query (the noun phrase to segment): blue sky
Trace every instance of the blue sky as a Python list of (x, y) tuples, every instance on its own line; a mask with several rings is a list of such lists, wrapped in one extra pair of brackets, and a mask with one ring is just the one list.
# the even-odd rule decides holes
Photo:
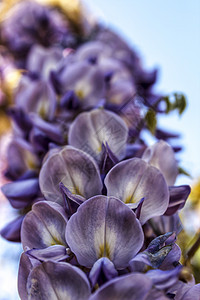
[[(160, 121), (160, 125), (178, 132), (182, 134), (180, 142), (184, 145), (184, 150), (179, 156), (181, 162), (181, 166), (185, 167), (195, 177), (200, 175), (200, 156), (199, 152), (200, 146), (200, 77), (200, 0), (194, 0), (132, 0), (114, 0), (91, 0), (89, 3), (91, 7), (96, 9), (96, 12), (105, 23), (118, 30), (126, 39), (132, 45), (138, 50), (143, 59), (144, 65), (149, 68), (156, 67), (160, 68), (157, 90), (163, 92), (168, 93), (176, 91), (182, 92), (187, 96), (188, 102), (188, 108), (181, 118), (175, 114), (170, 117), (168, 116)], [(189, 183), (188, 179), (184, 177), (179, 179), (178, 183)]]

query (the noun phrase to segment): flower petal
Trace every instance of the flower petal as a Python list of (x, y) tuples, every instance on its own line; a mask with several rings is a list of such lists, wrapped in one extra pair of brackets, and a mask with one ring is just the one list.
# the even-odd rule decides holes
[(148, 299), (146, 298), (148, 294), (152, 287), (152, 281), (144, 274), (136, 273), (132, 273), (132, 274), (116, 278), (104, 285), (93, 294), (89, 299), (90, 300), (114, 300), (112, 299), (119, 300), (144, 300)]
[(174, 269), (165, 271), (161, 270), (151, 270), (146, 273), (147, 276), (152, 279), (153, 283), (155, 286), (157, 288), (162, 290), (163, 289), (169, 288), (175, 284), (178, 281), (180, 270), (181, 272), (182, 266), (179, 266), (175, 268)]
[(102, 187), (102, 183), (99, 172), (98, 168), (94, 160), (88, 155), (82, 151), (69, 146), (67, 146), (59, 151), (53, 152), (47, 159), (43, 165), (40, 172), (39, 181), (41, 190), (47, 200), (57, 202), (63, 205), (63, 200), (62, 195), (59, 189), (59, 183), (61, 182), (68, 188), (71, 193), (79, 195), (87, 199), (97, 194), (101, 194)]
[(169, 193), (167, 185), (163, 176), (159, 170), (143, 161), (142, 159), (137, 158), (133, 158), (119, 163), (112, 168), (107, 175), (105, 179), (105, 183), (107, 191), (108, 196), (113, 196), (128, 204), (129, 203), (133, 203), (134, 207), (136, 208), (140, 200), (144, 197), (144, 201), (141, 209), (140, 218), (139, 218), (141, 223), (144, 224), (146, 221), (154, 216), (158, 216), (163, 214), (166, 210), (168, 206), (169, 200)]
[(197, 284), (195, 285), (188, 290), (183, 296), (184, 297), (180, 299), (184, 300), (199, 299), (200, 299), (200, 284)]
[(93, 65), (85, 61), (80, 62), (76, 62), (72, 64), (67, 65), (62, 71), (59, 75), (59, 79), (62, 86), (63, 93), (70, 90), (74, 90), (74, 91), (81, 101), (83, 106), (86, 108), (93, 106), (102, 98), (104, 97), (104, 87), (105, 89), (104, 77), (102, 73), (96, 65)]
[(3, 194), (7, 197), (13, 207), (16, 208), (20, 209), (30, 205), (34, 198), (36, 198), (39, 193), (39, 184), (38, 179), (34, 178), (35, 179), (31, 179), (21, 180), (5, 184), (2, 188), (2, 190)]
[(173, 186), (169, 187), (170, 197), (169, 201), (169, 205), (165, 213), (165, 215), (169, 216), (173, 214), (184, 207), (186, 201), (191, 191), (191, 189), (189, 185), (182, 185), (180, 186)]
[(28, 276), (32, 269), (36, 266), (40, 264), (41, 263), (37, 260), (33, 258), (30, 258), (26, 253), (22, 253), (20, 260), (18, 274), (18, 290), (21, 300), (26, 300), (28, 299), (27, 288), (26, 290), (27, 280)]
[(21, 237), (23, 248), (26, 249), (27, 247), (32, 248), (46, 248), (46, 247), (58, 244), (64, 245), (66, 246), (65, 236), (64, 236), (67, 220), (64, 209), (59, 205), (55, 203), (45, 201), (41, 201), (33, 205), (32, 210), (26, 216), (23, 222), (21, 230)]
[(67, 299), (74, 300), (88, 300), (90, 294), (90, 290), (89, 283), (84, 273), (78, 268), (74, 267), (67, 263), (57, 263), (49, 261), (48, 262), (44, 262), (32, 270), (28, 278), (27, 286), (27, 290), (29, 298), (27, 299), (36, 300), (40, 299), (45, 300), (63, 300)]
[(134, 213), (125, 205), (119, 200), (113, 197), (97, 196), (86, 201), (79, 207), (77, 212), (73, 215), (68, 222), (66, 232), (66, 239), (72, 251), (77, 257), (79, 263), (87, 267), (92, 267), (97, 260), (102, 257), (106, 257), (110, 259), (118, 269), (125, 268), (128, 264), (129, 260), (139, 251), (143, 244), (143, 232), (139, 222), (136, 218)]
[(174, 185), (176, 178), (178, 174), (178, 167), (177, 162), (175, 158), (174, 152), (172, 148), (169, 144), (162, 140), (160, 140), (160, 141), (152, 146), (148, 147), (145, 151), (142, 157), (142, 159), (149, 163), (151, 165), (157, 168), (161, 171), (164, 176), (166, 181), (169, 186)]
[(29, 255), (34, 258), (37, 259), (42, 262), (50, 260), (53, 261), (57, 262), (62, 261), (70, 256), (67, 253), (66, 247), (61, 245), (53, 245), (55, 246), (51, 246), (44, 249), (32, 249), (27, 251), (26, 254)]
[(103, 257), (101, 258), (95, 262), (90, 272), (89, 277), (93, 286), (95, 286), (95, 285), (97, 282), (99, 286), (103, 284), (113, 278), (118, 276), (118, 273), (114, 266), (114, 265), (107, 257)]
[(2, 237), (9, 241), (16, 242), (20, 242), (21, 238), (20, 237), (21, 226), (24, 218), (24, 214), (23, 216), (21, 216), (8, 223), (3, 229), (1, 229), (0, 233)]
[(102, 160), (101, 159), (102, 153), (102, 144), (106, 145), (106, 142), (109, 146), (109, 147), (115, 156), (119, 159), (123, 158), (125, 153), (125, 148), (128, 135), (128, 129), (124, 121), (116, 114), (112, 112), (108, 111), (104, 109), (95, 109), (89, 112), (84, 112), (79, 115), (71, 125), (69, 131), (69, 144), (90, 154), (94, 158), (98, 161)]
[(44, 80), (34, 80), (36, 81), (30, 80), (27, 76), (23, 76), (22, 78), (16, 94), (16, 98), (15, 100), (18, 106), (26, 113), (31, 113), (29, 112), (35, 113), (39, 115), (43, 118), (46, 119), (51, 120), (53, 119), (56, 107), (56, 96), (52, 86), (50, 83)]

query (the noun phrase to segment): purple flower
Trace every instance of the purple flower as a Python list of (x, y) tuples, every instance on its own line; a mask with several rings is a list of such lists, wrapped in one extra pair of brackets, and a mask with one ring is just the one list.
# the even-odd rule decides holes
[(67, 146), (62, 149), (58, 150), (47, 158), (42, 167), (40, 173), (39, 178), (40, 188), (46, 199), (50, 201), (57, 202), (62, 205), (63, 203), (63, 199), (59, 184), (62, 182), (67, 189), (73, 194), (79, 195), (84, 198), (87, 199), (98, 194), (101, 194), (102, 186), (103, 188), (98, 167), (92, 157), (80, 150), (74, 148), (70, 146)]
[(26, 66), (27, 70), (36, 76), (41, 77), (44, 79), (48, 80), (50, 75), (50, 72), (55, 71), (57, 68), (59, 63), (63, 57), (62, 53), (62, 49), (58, 47), (51, 47), (47, 49), (39, 45), (34, 45), (31, 49), (27, 59), (27, 63)]
[(129, 263), (131, 270), (135, 272), (135, 271), (144, 272), (147, 268), (149, 266), (155, 269), (160, 268), (165, 270), (172, 269), (179, 264), (179, 261), (181, 256), (181, 252), (179, 247), (175, 244), (174, 245), (175, 239), (175, 235), (170, 232), (158, 237), (153, 240), (143, 252), (141, 252), (134, 257)]
[(147, 148), (144, 153), (142, 157), (143, 160), (147, 162), (151, 165), (159, 169), (162, 173), (168, 185), (170, 186), (174, 185), (176, 178), (178, 174), (178, 167), (174, 152), (172, 148), (169, 144), (164, 141), (161, 140), (155, 144), (154, 145)]
[(32, 1), (26, 2), (21, 2), (14, 6), (10, 12), (10, 16), (3, 21), (2, 30), (2, 40), (17, 58), (23, 62), (27, 54), (31, 47), (35, 44), (40, 44), (46, 47), (59, 43), (65, 47), (68, 45), (68, 41), (70, 41), (70, 36), (67, 21), (55, 10), (53, 10), (39, 4), (39, 3)]
[(31, 211), (27, 214), (23, 222), (21, 230), (21, 237), (23, 248), (25, 249), (30, 248), (28, 249), (36, 248), (40, 249), (42, 248), (46, 248), (53, 245), (62, 245), (66, 246), (65, 235), (65, 229), (67, 222), (67, 217), (64, 210), (61, 206), (56, 203), (44, 201), (34, 204)]
[(56, 96), (54, 91), (50, 83), (42, 79), (38, 80), (32, 80), (26, 76), (23, 76), (16, 92), (15, 99), (17, 107), (21, 108), (26, 114), (33, 113), (35, 113), (42, 117), (43, 119), (52, 120), (54, 117), (56, 106)]
[[(79, 268), (72, 266), (68, 263), (47, 261), (47, 262), (31, 264), (31, 260), (22, 256), (20, 264), (18, 282), (18, 288), (19, 294), (22, 300), (30, 299), (33, 300), (42, 299), (47, 300), (61, 299), (84, 300), (88, 300), (90, 293), (90, 288), (89, 283), (85, 275)], [(29, 268), (27, 268), (27, 264), (29, 264)]]
[(135, 300), (158, 299), (163, 300), (168, 299), (162, 291), (156, 290), (153, 286), (153, 282), (149, 277), (144, 274), (134, 273), (113, 279), (104, 285), (93, 294), (88, 300), (114, 300), (112, 299), (119, 300)]
[(83, 108), (89, 108), (95, 106), (104, 96), (104, 92), (105, 86), (103, 73), (101, 71), (98, 67), (87, 62), (83, 61), (84, 62), (75, 62), (62, 67), (61, 71), (60, 71), (58, 76), (61, 87), (62, 93), (63, 94), (69, 91), (73, 90), (79, 99), (81, 103)]
[(102, 160), (103, 150), (102, 146), (107, 144), (112, 152), (119, 160), (123, 158), (125, 154), (125, 149), (126, 143), (128, 136), (128, 129), (126, 125), (122, 119), (116, 114), (112, 112), (102, 109), (96, 109), (89, 112), (85, 112), (80, 114), (71, 125), (69, 129), (69, 144), (90, 154), (98, 163)]
[(123, 203), (119, 200), (113, 197), (99, 196), (91, 198), (83, 203), (75, 214), (73, 214), (67, 224), (66, 233), (66, 240), (71, 250), (76, 256), (79, 263), (87, 267), (91, 268), (96, 261), (102, 257), (106, 257), (113, 262), (115, 268), (120, 269), (127, 268), (129, 260), (136, 255), (143, 245), (143, 233), (142, 228), (134, 213)]
[(167, 185), (163, 176), (159, 170), (152, 166), (151, 166), (141, 159), (134, 158), (132, 159), (126, 160), (119, 163), (112, 168), (107, 175), (105, 179), (105, 183), (107, 190), (108, 196), (112, 196), (116, 197), (128, 205), (132, 208), (137, 208), (140, 201), (144, 198), (139, 218), (141, 223), (143, 224), (152, 217), (162, 215), (166, 210), (168, 206), (169, 200), (169, 193)]

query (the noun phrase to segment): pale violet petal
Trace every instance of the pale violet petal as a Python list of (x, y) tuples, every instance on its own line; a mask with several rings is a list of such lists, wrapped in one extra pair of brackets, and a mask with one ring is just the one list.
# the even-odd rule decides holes
[(147, 162), (151, 165), (159, 169), (162, 173), (165, 178), (166, 181), (169, 186), (174, 185), (176, 178), (178, 174), (178, 166), (173, 149), (172, 148), (168, 143), (162, 140), (160, 140), (160, 141), (146, 149), (142, 157), (143, 160)]
[(51, 202), (45, 201), (41, 201), (33, 205), (32, 210), (26, 215), (24, 220), (22, 224), (21, 233), (21, 239), (24, 250), (26, 247), (33, 248), (45, 248), (49, 246), (56, 245), (56, 244), (67, 245), (65, 239), (65, 230), (67, 222), (67, 218), (64, 210), (59, 204)]
[(134, 213), (123, 203), (119, 200), (113, 197), (99, 196), (95, 196), (84, 202), (72, 216), (68, 222), (66, 230), (66, 240), (70, 248), (75, 254), (79, 263), (87, 267), (92, 267), (97, 260), (102, 257), (107, 257), (113, 262), (116, 268), (121, 269), (126, 267), (131, 258), (133, 258), (142, 247), (144, 238), (142, 228)]
[(119, 163), (112, 168), (107, 175), (105, 179), (105, 183), (107, 190), (108, 196), (113, 196), (119, 199), (125, 203), (138, 203), (144, 197), (144, 201), (141, 210), (139, 221), (143, 224), (149, 219), (155, 216), (162, 215), (166, 210), (168, 206), (169, 200), (169, 193), (167, 185), (165, 180), (163, 176), (160, 171), (156, 168), (150, 165), (141, 159), (137, 158), (126, 160)]
[(59, 151), (53, 152), (47, 159), (44, 163), (41, 169), (39, 177), (39, 182), (41, 190), (47, 200), (57, 202), (63, 206), (63, 200), (62, 195), (59, 188), (59, 183), (61, 182), (68, 188), (71, 193), (79, 195), (87, 199), (97, 194), (101, 194), (102, 187), (102, 182), (100, 176), (99, 170), (93, 158), (84, 152), (80, 150), (74, 148), (70, 146), (66, 146)]
[(102, 149), (102, 144), (108, 144), (111, 150), (115, 156), (119, 159), (123, 158), (125, 153), (125, 148), (128, 135), (128, 129), (124, 121), (116, 114), (112, 112), (108, 111), (104, 109), (95, 109), (89, 112), (84, 112), (79, 115), (71, 125), (69, 131), (69, 144), (86, 152), (93, 156), (97, 161), (101, 161)]

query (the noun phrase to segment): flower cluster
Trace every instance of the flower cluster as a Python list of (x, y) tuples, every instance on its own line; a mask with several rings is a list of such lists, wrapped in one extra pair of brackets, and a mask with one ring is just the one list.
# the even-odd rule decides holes
[[(13, 95), (13, 105), (9, 107), (8, 113), (13, 123), (13, 137), (7, 151), (7, 165), (5, 176), (11, 181), (2, 187), (2, 191), (19, 214), (17, 218), (1, 230), (2, 236), (10, 241), (21, 242), (24, 250), (19, 264), (18, 288), (21, 299), (64, 299), (84, 300), (123, 299), (137, 300), (148, 299), (197, 299), (200, 292), (200, 285), (196, 285), (192, 276), (185, 276), (185, 270), (180, 263), (181, 251), (176, 243), (176, 237), (182, 229), (178, 212), (184, 205), (190, 193), (190, 187), (186, 185), (174, 186), (178, 173), (178, 166), (175, 156), (176, 149), (171, 147), (168, 140), (176, 135), (157, 128), (155, 115), (166, 113), (173, 108), (169, 98), (153, 93), (153, 86), (156, 81), (156, 71), (147, 72), (143, 68), (139, 57), (116, 33), (96, 23), (84, 30), (85, 23), (81, 24), (83, 30), (78, 30), (71, 20), (59, 8), (43, 6), (35, 2), (26, 1), (18, 4), (1, 24), (1, 39), (5, 49), (14, 59), (16, 67), (23, 68), (18, 86)], [(150, 131), (155, 137), (156, 143), (149, 147), (143, 137), (143, 131)], [(174, 107), (183, 110), (184, 100), (176, 95)], [(163, 102), (167, 105), (163, 110)]]

